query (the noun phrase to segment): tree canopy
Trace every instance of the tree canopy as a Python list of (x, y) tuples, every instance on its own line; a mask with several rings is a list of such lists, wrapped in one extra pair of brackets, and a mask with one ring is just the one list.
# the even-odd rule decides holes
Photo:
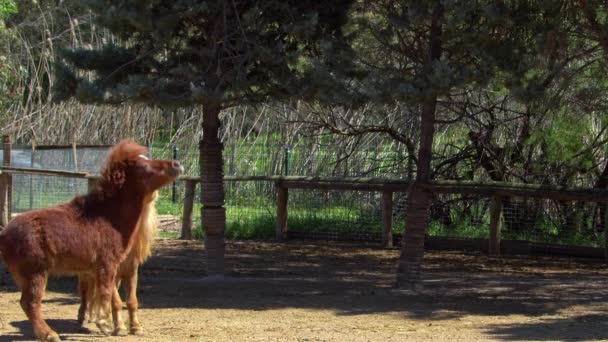
[[(87, 0), (83, 3), (92, 11), (95, 23), (86, 31), (105, 30), (106, 36), (77, 41), (65, 35), (58, 39), (33, 25), (27, 1), (17, 2), (19, 13), (7, 14), (7, 27), (20, 26), (19, 35), (28, 37), (26, 55), (32, 60), (24, 71), (14, 57), (0, 76), (22, 85), (24, 97), (30, 98), (52, 83), (57, 101), (74, 97), (82, 102), (119, 104), (135, 102), (160, 107), (204, 108), (202, 127), (192, 128), (183, 140), (194, 140), (201, 134), (201, 171), (211, 180), (203, 194), (221, 193), (221, 142), (218, 137), (219, 113), (230, 106), (266, 103), (277, 100), (302, 99), (309, 101), (306, 110), (292, 109), (285, 116), (265, 113), (271, 135), (280, 130), (283, 145), (292, 140), (283, 127), (306, 123), (314, 134), (336, 133), (339, 145), (351, 138), (346, 159), (358, 145), (362, 136), (374, 136), (368, 142), (406, 151), (392, 170), (416, 181), (409, 198), (405, 253), (413, 253), (401, 260), (417, 267), (421, 258), (423, 240), (432, 204), (431, 179), (446, 179), (535, 183), (606, 188), (608, 184), (608, 137), (606, 68), (608, 60), (608, 4), (604, 1), (518, 1), (490, 0), (476, 1), (344, 0), (328, 2), (312, 1), (122, 1)], [(69, 10), (53, 12), (57, 29), (77, 35), (72, 14), (85, 12), (76, 1)], [(202, 199), (208, 210), (221, 208), (223, 196)], [(52, 77), (42, 66), (60, 49)], [(2, 99), (2, 108), (9, 108), (16, 95), (7, 90)], [(51, 12), (55, 2), (40, 2), (40, 12)], [(5, 51), (14, 51), (8, 42)]]
[(57, 83), (59, 99), (73, 95), (83, 102), (120, 103), (129, 100), (158, 105), (181, 106), (211, 102), (221, 103), (224, 107), (236, 104), (257, 102), (270, 98), (282, 97), (298, 89), (299, 83), (305, 73), (306, 60), (320, 51), (320, 40), (340, 39), (342, 26), (347, 19), (350, 0), (325, 2), (309, 1), (175, 1), (137, 1), (86, 1), (95, 14), (97, 23), (111, 31), (118, 39), (100, 49), (65, 49), (62, 54), (66, 63), (58, 67), (58, 76), (63, 81)]

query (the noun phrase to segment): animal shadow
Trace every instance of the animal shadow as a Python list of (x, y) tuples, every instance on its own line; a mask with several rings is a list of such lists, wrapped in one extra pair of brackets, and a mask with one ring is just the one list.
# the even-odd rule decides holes
[[(45, 321), (56, 331), (60, 333), (61, 340), (76, 340), (64, 335), (79, 335), (94, 334), (88, 328), (80, 326), (76, 320), (64, 319), (49, 319)], [(0, 342), (19, 341), (31, 341), (36, 340), (32, 327), (32, 324), (27, 320), (23, 320), (21, 321), (16, 321), (9, 323), (14, 327), (18, 329), (18, 332), (7, 336), (0, 336)]]

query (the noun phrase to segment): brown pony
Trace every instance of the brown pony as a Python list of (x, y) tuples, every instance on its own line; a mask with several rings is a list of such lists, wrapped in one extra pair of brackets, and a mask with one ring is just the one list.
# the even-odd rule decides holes
[(118, 268), (130, 252), (136, 240), (138, 224), (148, 197), (161, 187), (174, 181), (184, 169), (177, 161), (148, 160), (145, 156), (147, 149), (130, 141), (123, 141), (110, 149), (98, 188), (83, 196), (78, 196), (68, 203), (28, 212), (14, 218), (0, 234), (0, 253), (15, 281), (21, 290), (21, 306), (32, 324), (36, 338), (45, 341), (60, 341), (59, 335), (47, 325), (41, 314), (41, 302), (49, 275), (74, 274), (90, 274), (95, 280), (95, 292), (100, 301), (99, 319), (96, 324), (104, 334), (110, 334), (109, 319)]
[[(115, 330), (113, 335), (127, 335), (126, 327), (121, 318), (120, 313), (122, 309), (122, 303), (118, 289), (122, 280), (125, 289), (127, 305), (129, 313), (130, 331), (131, 334), (141, 334), (143, 330), (141, 325), (137, 316), (138, 302), (136, 293), (138, 277), (138, 268), (149, 256), (151, 252), (151, 248), (158, 226), (158, 219), (155, 204), (158, 194), (157, 190), (144, 200), (145, 205), (137, 227), (137, 235), (132, 249), (124, 261), (120, 264), (116, 279), (116, 286), (112, 300), (112, 311)], [(99, 298), (95, 291), (95, 278), (86, 273), (79, 275), (79, 286), (81, 301), (78, 313), (78, 321), (81, 325), (84, 323), (87, 312), (90, 321), (94, 321), (98, 314), (100, 308)]]

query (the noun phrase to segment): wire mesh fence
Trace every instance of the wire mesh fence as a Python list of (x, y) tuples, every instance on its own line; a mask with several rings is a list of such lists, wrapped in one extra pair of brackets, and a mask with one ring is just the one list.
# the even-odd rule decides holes
[(504, 236), (508, 238), (539, 242), (600, 247), (604, 242), (604, 219), (602, 215), (605, 211), (602, 205), (592, 202), (555, 201), (557, 200), (518, 198), (505, 198), (503, 202), (504, 222)]
[(442, 194), (437, 196), (431, 205), (430, 214), (430, 222), (427, 231), (429, 236), (463, 237), (474, 238), (488, 238), (490, 225), (490, 205), (491, 199), (486, 197), (470, 195), (452, 194)]
[[(87, 180), (81, 179), (34, 175), (13, 175), (12, 212), (16, 213), (66, 202), (78, 194), (87, 193)], [(77, 149), (69, 148), (48, 148), (37, 150), (29, 146), (14, 146), (11, 151), (11, 166), (30, 168), (72, 171), (97, 172), (107, 152), (107, 147), (90, 147)]]
[(77, 194), (83, 194), (87, 192), (87, 181), (83, 179), (79, 179), (51, 176), (27, 175), (13, 175), (12, 206), (12, 213), (19, 213), (33, 209), (37, 209), (66, 202), (70, 200)]
[[(382, 193), (373, 191), (355, 191), (299, 190), (290, 190), (288, 224), (290, 236), (295, 238), (334, 239), (379, 242), (382, 236)], [(604, 229), (607, 211), (602, 205), (592, 202), (559, 201), (547, 199), (509, 197), (502, 200), (503, 214), (502, 237), (508, 239), (597, 247), (604, 245)], [(262, 153), (254, 149), (244, 150), (229, 145), (224, 151), (226, 175), (263, 175), (282, 174), (367, 176), (392, 175), (384, 172), (400, 160), (399, 154), (379, 151), (365, 151), (347, 164), (335, 156), (323, 153), (316, 153), (317, 158), (306, 157), (305, 151), (277, 146)], [(277, 215), (275, 184), (269, 181), (232, 181), (225, 183), (227, 219), (226, 236), (233, 239), (273, 239)], [(429, 236), (473, 238), (489, 238), (491, 198), (460, 194), (437, 194), (430, 209), (430, 220), (427, 230)], [(69, 201), (76, 194), (87, 192), (87, 180), (48, 176), (28, 175), (13, 175), (12, 212), (17, 213)], [(97, 172), (107, 152), (107, 147), (76, 149), (36, 150), (18, 145), (11, 153), (12, 166)], [(172, 186), (162, 188), (157, 205), (159, 214), (182, 218), (185, 189), (184, 182), (177, 182)], [(198, 175), (198, 152), (168, 148), (150, 148), (153, 158), (177, 158), (184, 164), (189, 175)], [(392, 212), (394, 232), (397, 237), (406, 229), (407, 193), (395, 191)], [(202, 237), (200, 218), (200, 190), (197, 185), (193, 211), (194, 237)]]
[[(224, 159), (224, 175), (239, 176), (294, 175), (319, 176), (370, 177), (404, 177), (408, 176), (406, 157), (403, 152), (380, 148), (360, 150), (346, 154), (339, 151), (339, 146), (331, 145), (294, 145), (296, 146), (247, 144), (240, 143), (225, 146), (223, 151)], [(198, 150), (164, 146), (151, 148), (151, 155), (156, 158), (171, 158), (178, 159), (184, 166), (186, 175), (199, 175), (199, 154)]]
[[(275, 190), (272, 182), (247, 181), (225, 182), (226, 237), (230, 239), (272, 239), (274, 235), (274, 228), (276, 220), (276, 211)], [(183, 203), (185, 195), (185, 182), (175, 182), (175, 197), (172, 187), (166, 187), (160, 190), (157, 202), (157, 210), (160, 215), (170, 215), (181, 218), (183, 214)], [(192, 216), (194, 238), (199, 238), (203, 236), (200, 215), (200, 189), (198, 185), (195, 192), (194, 205)], [(176, 231), (172, 234), (164, 234), (168, 236), (177, 236)]]
[(288, 226), (290, 236), (299, 238), (332, 239), (362, 241), (372, 241), (379, 242), (382, 235), (382, 213), (380, 203), (381, 193), (365, 191), (336, 191), (314, 190), (291, 190), (289, 194), (289, 205)]

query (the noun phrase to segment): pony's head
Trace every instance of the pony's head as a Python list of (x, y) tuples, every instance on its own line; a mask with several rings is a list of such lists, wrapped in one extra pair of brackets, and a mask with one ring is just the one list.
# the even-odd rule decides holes
[(127, 189), (142, 194), (147, 197), (160, 188), (174, 181), (183, 172), (183, 168), (179, 162), (175, 160), (153, 160), (146, 157), (147, 149), (143, 146), (137, 144), (129, 140), (124, 140), (111, 148), (108, 154), (106, 162), (102, 170), (102, 177), (100, 185), (104, 192), (114, 193), (123, 189)]

